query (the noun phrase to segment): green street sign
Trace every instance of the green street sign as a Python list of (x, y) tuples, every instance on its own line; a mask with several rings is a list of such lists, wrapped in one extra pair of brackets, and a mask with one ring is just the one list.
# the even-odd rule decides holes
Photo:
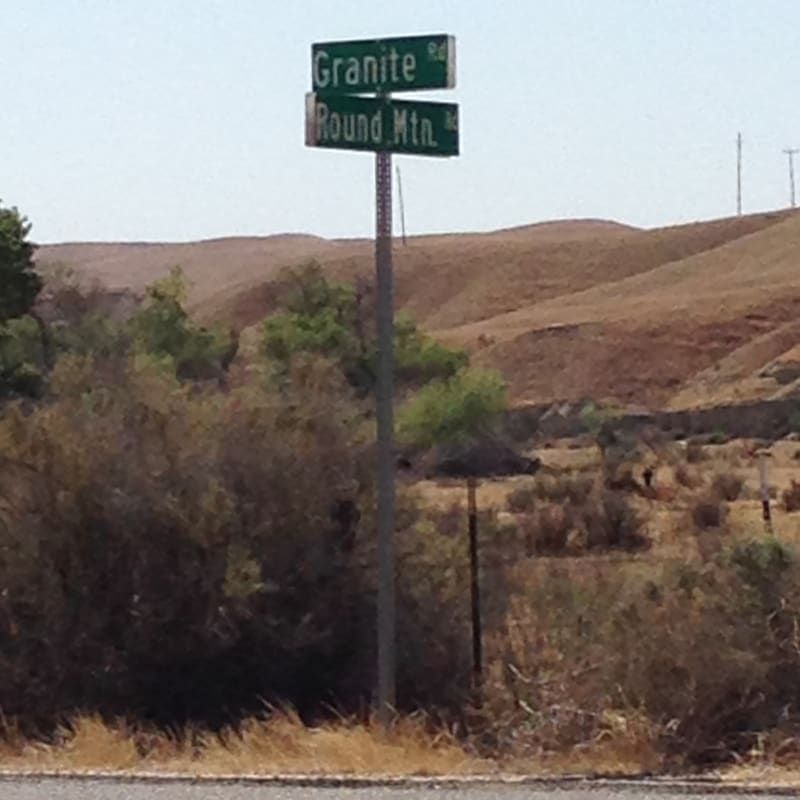
[(385, 93), (429, 89), (446, 89), (455, 87), (455, 38), (446, 34), (397, 38), (312, 44), (312, 90), (319, 93), (332, 94)]
[(322, 95), (309, 93), (306, 104), (306, 145), (313, 147), (435, 156), (455, 156), (459, 154), (458, 106), (454, 104), (349, 96)]

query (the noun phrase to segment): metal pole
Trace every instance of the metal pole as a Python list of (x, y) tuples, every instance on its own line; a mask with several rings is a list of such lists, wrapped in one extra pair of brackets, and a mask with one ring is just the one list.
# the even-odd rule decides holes
[(737, 141), (737, 215), (742, 216), (742, 134), (738, 132)]
[(400, 168), (401, 167), (397, 166), (398, 196), (400, 207), (402, 237), (402, 241), (404, 248), (407, 244), (406, 233), (406, 228), (402, 182)]
[(390, 724), (396, 701), (395, 635), (396, 621), (395, 591), (394, 510), (393, 381), (393, 327), (392, 244), (392, 161), (390, 153), (380, 152), (376, 154), (376, 268), (377, 290), (377, 333), (378, 353), (376, 415), (377, 419), (377, 491), (378, 589), (377, 618), (378, 640), (378, 716), (385, 727)]
[(478, 534), (478, 525), (476, 491), (476, 480), (469, 477), (467, 482), (468, 494), (469, 540), (471, 603), (472, 635), (473, 663), (473, 687), (479, 696), (483, 681), (482, 628), (479, 571)]
[(767, 460), (769, 453), (763, 450), (758, 452), (760, 487), (762, 506), (762, 514), (766, 532), (771, 535), (773, 531), (770, 503), (770, 493), (767, 475)]

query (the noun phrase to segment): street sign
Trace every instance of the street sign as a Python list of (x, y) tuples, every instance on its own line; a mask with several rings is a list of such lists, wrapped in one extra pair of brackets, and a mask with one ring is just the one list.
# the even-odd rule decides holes
[(459, 151), (458, 105), (452, 104), (351, 96), (322, 95), (311, 93), (307, 95), (306, 112), (306, 145), (313, 147), (436, 156), (457, 156)]
[(377, 703), (380, 721), (388, 729), (394, 715), (396, 675), (396, 593), (394, 457), (394, 321), (392, 253), (392, 153), (437, 156), (459, 155), (459, 112), (456, 104), (402, 101), (391, 98), (392, 92), (455, 88), (455, 39), (445, 35), (426, 36), (312, 44), (312, 92), (306, 96), (306, 145), (315, 147), (375, 152), (376, 233), (375, 237), (377, 358), (376, 385), (377, 479), (376, 506), (378, 581), (377, 604)]
[(312, 45), (312, 88), (314, 92), (330, 94), (386, 93), (429, 89), (446, 89), (455, 87), (455, 38), (445, 34), (398, 38), (322, 43)]

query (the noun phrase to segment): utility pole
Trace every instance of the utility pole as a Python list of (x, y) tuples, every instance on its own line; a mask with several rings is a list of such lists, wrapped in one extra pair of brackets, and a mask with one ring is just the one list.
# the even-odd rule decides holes
[(737, 215), (742, 216), (742, 135), (739, 131), (737, 138)]
[(788, 148), (783, 151), (788, 156), (789, 166), (790, 190), (791, 204), (791, 208), (796, 208), (795, 176), (794, 163), (794, 156), (800, 152), (800, 149), (794, 148)]

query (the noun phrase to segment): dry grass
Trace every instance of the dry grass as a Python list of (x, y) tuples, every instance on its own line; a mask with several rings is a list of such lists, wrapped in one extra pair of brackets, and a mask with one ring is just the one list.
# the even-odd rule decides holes
[(490, 771), (494, 765), (471, 756), (448, 732), (432, 732), (423, 719), (405, 718), (397, 721), (388, 733), (377, 725), (345, 720), (316, 727), (307, 727), (292, 713), (283, 713), (266, 720), (249, 720), (237, 731), (226, 731), (219, 735), (189, 731), (180, 741), (162, 734), (134, 729), (122, 723), (109, 725), (94, 717), (82, 717), (61, 732), (55, 744), (31, 743), (12, 736), (0, 748), (0, 767), (9, 769), (134, 771), (139, 770), (215, 775), (230, 774), (325, 774), (455, 775)]
[(606, 731), (595, 740), (562, 752), (544, 752), (531, 757), (492, 761), (474, 756), (448, 732), (432, 733), (421, 719), (403, 718), (387, 733), (377, 725), (345, 720), (312, 728), (306, 727), (291, 713), (275, 715), (270, 721), (249, 720), (238, 732), (228, 731), (218, 736), (200, 732), (188, 732), (179, 740), (163, 734), (135, 729), (123, 723), (108, 724), (95, 717), (80, 717), (57, 735), (57, 743), (30, 742), (10, 735), (0, 747), (0, 769), (75, 772), (142, 772), (215, 776), (228, 775), (361, 775), (420, 776), (508, 774), (613, 774), (658, 771), (664, 762), (656, 746), (657, 730), (646, 718), (609, 713)]

